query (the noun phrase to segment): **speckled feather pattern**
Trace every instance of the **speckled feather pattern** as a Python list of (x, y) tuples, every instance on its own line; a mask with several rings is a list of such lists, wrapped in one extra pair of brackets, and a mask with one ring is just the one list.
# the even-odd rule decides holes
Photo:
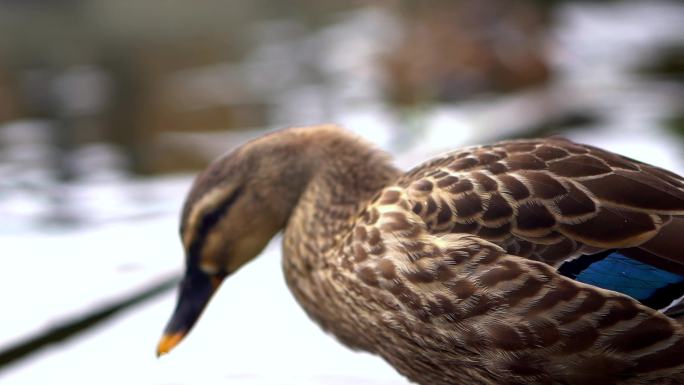
[(684, 213), (684, 183), (681, 178), (668, 172), (591, 147), (578, 145), (562, 139), (550, 139), (542, 141), (518, 141), (474, 148), (446, 155), (412, 170), (397, 183), (408, 191), (412, 208), (423, 220), (432, 233), (471, 233), (500, 245), (509, 253), (541, 261), (556, 266), (568, 257), (579, 252), (619, 247), (624, 248), (642, 245), (675, 217)]
[[(189, 331), (220, 281), (254, 258), (277, 232), (283, 231), (283, 268), (288, 286), (308, 315), (347, 346), (380, 355), (410, 380), (425, 385), (684, 385), (684, 327), (682, 322), (684, 286), (684, 179), (670, 172), (595, 148), (556, 138), (504, 142), (447, 153), (402, 174), (381, 151), (341, 129), (331, 125), (287, 129), (259, 138), (216, 160), (195, 181), (181, 216), (181, 236), (186, 253), (186, 272), (177, 307), (157, 351), (165, 354)], [(600, 257), (609, 262), (620, 258), (642, 268), (622, 271), (615, 289), (632, 279), (625, 271), (649, 271), (657, 284), (644, 290), (652, 297), (634, 298), (582, 282), (587, 275), (568, 274), (564, 267)], [(584, 269), (592, 278), (600, 286), (602, 273)]]
[(514, 141), (466, 149), (441, 156), (399, 176), (378, 157), (366, 168), (347, 164), (342, 153), (339, 165), (330, 167), (309, 184), (287, 224), (284, 239), (284, 267), (288, 284), (309, 315), (347, 345), (379, 354), (408, 378), (420, 384), (684, 384), (684, 330), (680, 323), (624, 295), (574, 281), (557, 274), (558, 264), (579, 254), (614, 248), (640, 248), (681, 266), (683, 259), (678, 250), (667, 250), (672, 234), (684, 212), (684, 183), (678, 175), (591, 147), (556, 138), (541, 140)]

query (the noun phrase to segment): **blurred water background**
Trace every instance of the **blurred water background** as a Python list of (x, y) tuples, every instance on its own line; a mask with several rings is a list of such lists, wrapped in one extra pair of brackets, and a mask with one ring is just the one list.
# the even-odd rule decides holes
[(682, 173), (684, 169), (684, 4), (680, 1), (548, 1), (464, 0), (300, 1), (60, 0), (0, 0), (0, 302), (0, 383), (5, 384), (40, 384), (68, 381), (74, 384), (406, 384), (405, 380), (377, 358), (344, 349), (308, 320), (286, 289), (280, 270), (278, 239), (274, 240), (263, 256), (226, 282), (196, 329), (174, 353), (157, 361), (153, 347), (173, 307), (175, 283), (184, 260), (177, 233), (179, 207), (195, 172), (216, 156), (273, 128), (334, 122), (353, 130), (394, 154), (398, 165), (406, 168), (442, 151), (499, 139), (559, 134)]

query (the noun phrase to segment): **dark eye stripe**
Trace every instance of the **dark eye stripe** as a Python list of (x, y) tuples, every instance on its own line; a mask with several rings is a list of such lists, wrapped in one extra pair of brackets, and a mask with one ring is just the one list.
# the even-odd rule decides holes
[(214, 226), (226, 215), (233, 204), (242, 193), (242, 187), (239, 187), (232, 192), (232, 194), (212, 210), (204, 215), (198, 227), (194, 238), (189, 249), (189, 257), (192, 263), (189, 265), (196, 264), (198, 261), (199, 255), (206, 238)]

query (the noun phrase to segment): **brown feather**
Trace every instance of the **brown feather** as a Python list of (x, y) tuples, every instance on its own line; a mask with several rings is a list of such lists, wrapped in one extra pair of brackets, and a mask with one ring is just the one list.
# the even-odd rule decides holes
[(453, 152), (424, 163), (402, 176), (376, 149), (339, 129), (327, 126), (284, 130), (251, 143), (215, 163), (198, 178), (184, 209), (183, 226), (212, 211), (238, 185), (242, 195), (206, 235), (222, 246), (210, 249), (222, 255), (199, 254), (205, 260), (231, 267), (254, 256), (256, 248), (235, 248), (260, 232), (261, 248), (276, 229), (283, 229), (283, 267), (288, 286), (310, 317), (348, 346), (378, 354), (415, 383), (427, 385), (477, 384), (488, 385), (684, 385), (684, 327), (681, 323), (622, 294), (574, 281), (557, 273), (557, 267), (571, 257), (618, 248), (627, 256), (667, 270), (684, 273), (684, 196), (684, 180), (675, 174), (598, 149), (557, 138), (505, 142)]

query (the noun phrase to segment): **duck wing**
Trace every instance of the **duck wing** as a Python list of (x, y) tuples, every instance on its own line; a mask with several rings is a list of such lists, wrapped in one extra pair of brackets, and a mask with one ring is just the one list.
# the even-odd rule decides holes
[[(454, 383), (606, 385), (612, 384), (684, 383), (684, 326), (672, 318), (643, 304), (627, 295), (569, 278), (547, 263), (509, 253), (500, 246), (477, 235), (461, 232), (441, 233), (429, 228), (425, 219), (414, 212), (410, 189), (391, 185), (363, 210), (351, 232), (344, 239), (339, 268), (333, 269), (332, 279), (347, 287), (345, 301), (367, 317), (374, 318), (375, 332), (383, 337), (374, 340), (373, 345), (382, 356), (416, 382), (441, 384)], [(656, 382), (665, 377), (671, 382)]]
[(668, 171), (590, 146), (577, 144), (561, 138), (512, 141), (469, 148), (439, 157), (415, 168), (403, 176), (397, 183), (407, 190), (412, 211), (421, 217), (431, 234), (470, 233), (499, 245), (510, 254), (546, 263), (563, 275), (581, 282), (626, 294), (654, 309), (675, 311), (684, 294), (684, 179)]

